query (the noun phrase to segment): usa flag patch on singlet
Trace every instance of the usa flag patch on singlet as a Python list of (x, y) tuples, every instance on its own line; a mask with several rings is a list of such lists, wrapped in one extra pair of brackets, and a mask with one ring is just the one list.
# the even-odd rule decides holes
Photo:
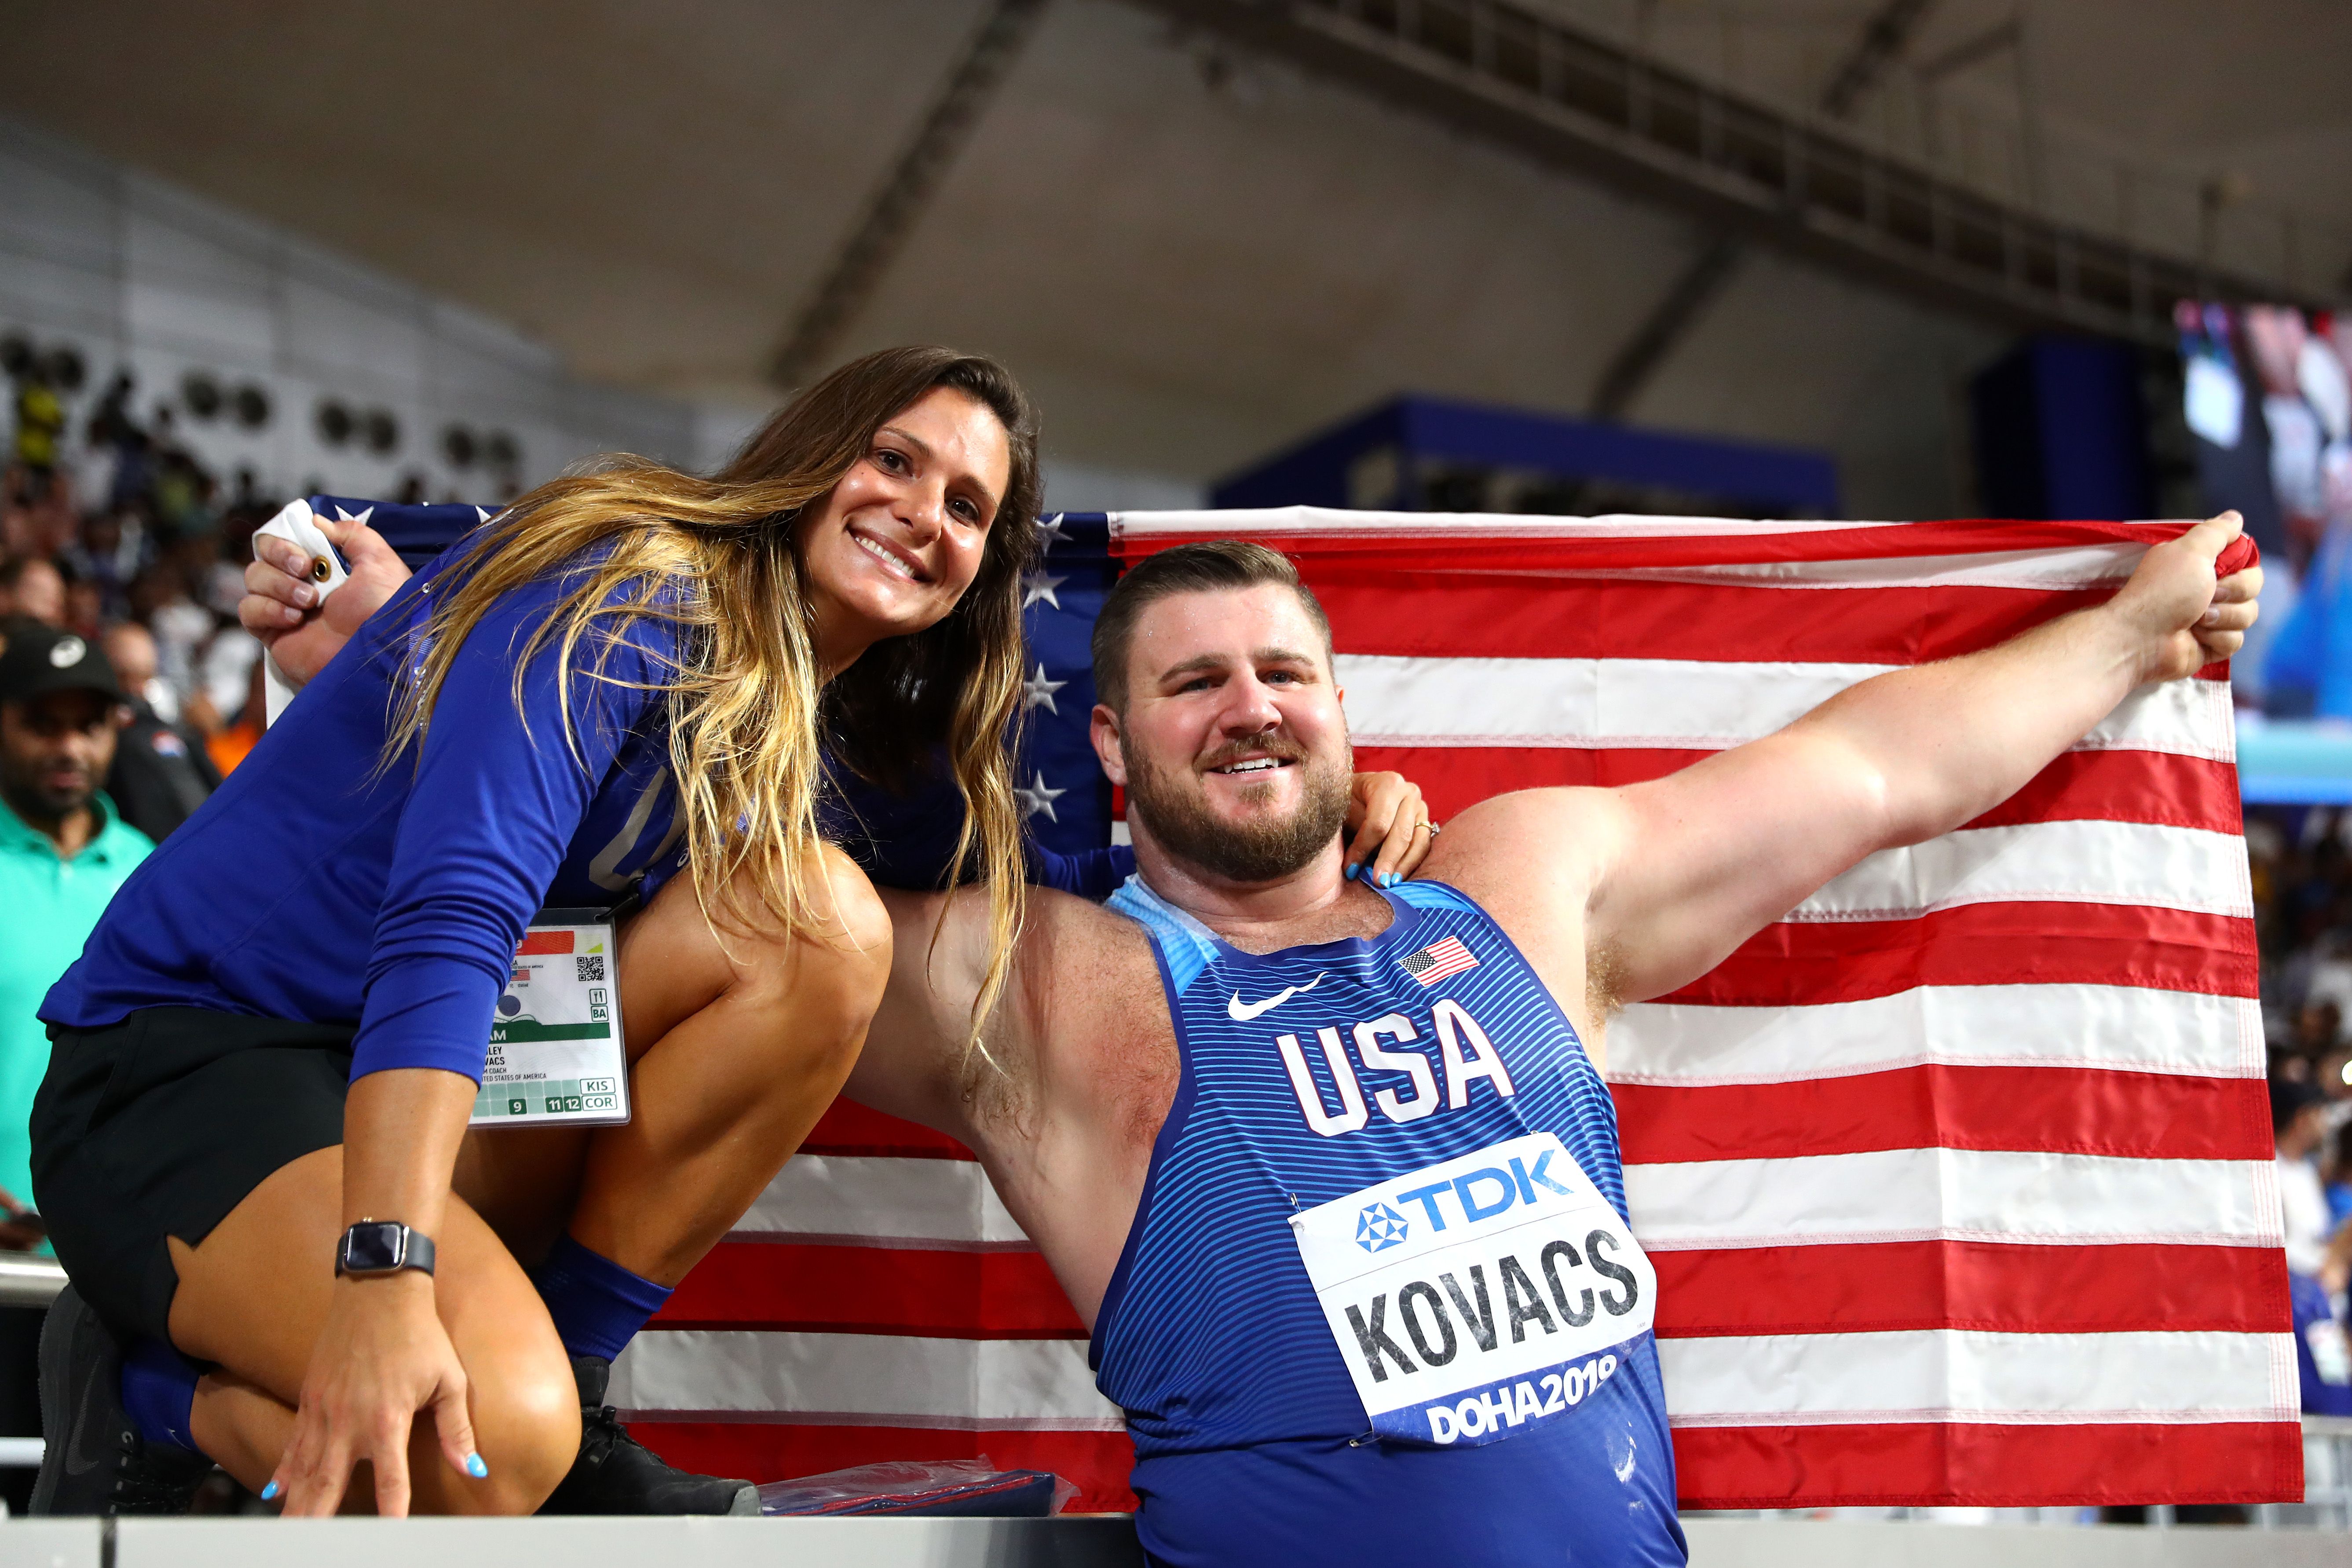
[(1402, 957), (1397, 962), (1424, 987), (1453, 975), (1478, 966), (1478, 960), (1458, 937), (1448, 936)]

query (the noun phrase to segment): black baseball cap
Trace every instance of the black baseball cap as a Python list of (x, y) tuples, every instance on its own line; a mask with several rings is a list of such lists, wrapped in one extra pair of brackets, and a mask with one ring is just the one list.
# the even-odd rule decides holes
[(0, 654), (0, 700), (23, 701), (66, 690), (90, 690), (118, 700), (123, 696), (116, 673), (100, 647), (79, 636), (36, 622), (16, 619), (5, 628), (6, 647)]

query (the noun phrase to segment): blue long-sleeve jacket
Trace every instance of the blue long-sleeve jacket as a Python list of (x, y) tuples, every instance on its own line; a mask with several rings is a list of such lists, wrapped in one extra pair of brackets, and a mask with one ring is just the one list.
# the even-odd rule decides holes
[[(215, 795), (120, 891), (78, 961), (44, 1001), (43, 1019), (81, 1028), (117, 1023), (137, 1007), (177, 1005), (264, 1016), (358, 1025), (353, 1076), (396, 1067), (442, 1067), (478, 1079), (491, 1016), (523, 926), (540, 907), (611, 905), (635, 887), (648, 895), (679, 866), (678, 829), (656, 695), (633, 687), (658, 683), (674, 646), (667, 627), (640, 621), (603, 667), (611, 682), (574, 677), (572, 706), (581, 753), (572, 756), (560, 723), (552, 656), (532, 661), (520, 711), (513, 699), (513, 657), (561, 593), (551, 582), (509, 594), (468, 639), (444, 685), (422, 758), (379, 770), (405, 635), (420, 618), (434, 557), (481, 518), (472, 508), (381, 508), (372, 520), (420, 574), (378, 612)], [(900, 798), (841, 777), (828, 819), (877, 884), (936, 888), (951, 853), (962, 810), (950, 783)], [(1100, 901), (1134, 870), (1123, 846), (1068, 857), (1029, 846), (1031, 879)], [(313, 505), (364, 511), (371, 503), (315, 497)]]
[[(840, 843), (878, 885), (916, 889), (936, 888), (944, 875), (963, 818), (962, 803), (942, 770), (927, 786), (903, 797), (873, 788), (845, 773), (834, 776), (827, 815), (828, 836)], [(409, 505), (321, 495), (309, 498), (314, 510), (341, 517), (364, 517), (411, 568), (422, 567), (492, 516), (487, 509), (467, 505)], [(1047, 849), (1032, 841), (1026, 846), (1031, 881), (1099, 901), (1106, 900), (1136, 868), (1131, 850), (1120, 845), (1070, 855)]]
[[(450, 668), (422, 750), (381, 767), (400, 670), (432, 574), (414, 578), (362, 629), (216, 792), (125, 884), (40, 1012), (50, 1022), (86, 1028), (113, 1024), (138, 1007), (175, 1005), (272, 1017), (356, 1025), (353, 1077), (391, 1068), (434, 1067), (479, 1079), (491, 1016), (524, 927), (542, 905), (614, 904), (640, 874), (674, 866), (677, 827), (661, 708), (675, 634), (662, 622), (637, 620), (609, 651), (602, 680), (576, 668), (571, 687), (572, 744), (560, 718), (555, 655), (533, 658), (516, 701), (515, 656), (561, 594), (547, 581), (508, 594), (467, 640)], [(583, 640), (579, 663), (594, 664), (593, 637)]]

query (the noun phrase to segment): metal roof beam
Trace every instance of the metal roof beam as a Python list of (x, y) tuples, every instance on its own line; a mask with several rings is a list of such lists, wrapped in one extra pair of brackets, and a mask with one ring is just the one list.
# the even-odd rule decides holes
[(1746, 243), (1735, 236), (1719, 233), (1711, 236), (1701, 250), (1612, 360), (1597, 384), (1590, 409), (1594, 418), (1620, 419), (1733, 276), (1746, 252)]
[(1034, 30), (1050, 0), (997, 0), (955, 64), (915, 133), (890, 168), (771, 358), (770, 381), (782, 391), (794, 391), (820, 364), (869, 298), (975, 129), (999, 85)]
[[(1665, 291), (1650, 315), (1617, 352), (1597, 383), (1591, 411), (1596, 417), (1622, 418), (1730, 280), (1745, 254), (1745, 243), (1726, 232), (1711, 234), (1682, 276)], [(1823, 112), (1832, 119), (1847, 120), (1885, 68), (1900, 58), (1936, 0), (1889, 0), (1864, 26), (1853, 49), (1833, 72), (1820, 100)]]
[(1823, 90), (1820, 102), (1822, 112), (1834, 120), (1847, 120), (1888, 66), (1900, 59), (1937, 0), (1890, 0), (1865, 23), (1859, 39)]
[(1135, 0), (1150, 8), (1631, 194), (1685, 211), (1705, 223), (1947, 308), (1957, 308), (2023, 330), (2075, 330), (2169, 344), (2171, 306), (2181, 298), (2236, 298), (2327, 308), (2285, 282), (2231, 275), (2048, 218), (1867, 145), (1839, 129), (1741, 97), (1617, 44), (1565, 27), (1504, 0)]

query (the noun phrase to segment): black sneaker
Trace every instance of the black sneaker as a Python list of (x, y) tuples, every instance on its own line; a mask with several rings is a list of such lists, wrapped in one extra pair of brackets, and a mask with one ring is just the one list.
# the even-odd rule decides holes
[(172, 1445), (148, 1443), (139, 1435), (121, 1402), (121, 1348), (111, 1333), (69, 1284), (53, 1303), (45, 1321), (39, 1345), (39, 1384), (42, 1421), (47, 1445), (28, 1509), (32, 1515), (80, 1516), (183, 1515), (188, 1512), (198, 1487), (214, 1469), (211, 1460)]
[(538, 1511), (549, 1515), (759, 1515), (757, 1489), (750, 1481), (701, 1476), (674, 1468), (629, 1436), (614, 1407), (604, 1404), (612, 1364), (600, 1357), (572, 1358), (582, 1403), (583, 1436), (580, 1452), (571, 1471)]

